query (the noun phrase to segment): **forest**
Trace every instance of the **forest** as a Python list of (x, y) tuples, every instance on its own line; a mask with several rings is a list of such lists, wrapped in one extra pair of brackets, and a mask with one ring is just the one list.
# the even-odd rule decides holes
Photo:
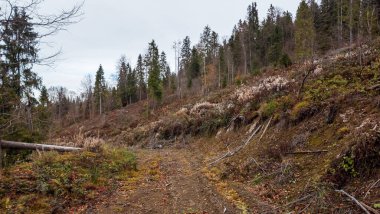
[(177, 60), (174, 71), (169, 67), (165, 52), (160, 50), (154, 40), (149, 43), (146, 52), (139, 55), (134, 69), (123, 56), (119, 59), (116, 86), (111, 86), (105, 80), (103, 68), (100, 64), (98, 71), (94, 71), (95, 81), (89, 76), (83, 77), (81, 94), (71, 92), (60, 86), (46, 88), (32, 68), (34, 64), (39, 63), (38, 46), (40, 38), (53, 33), (40, 28), (44, 26), (51, 31), (58, 31), (62, 25), (70, 24), (69, 17), (55, 17), (35, 23), (34, 18), (27, 8), (15, 5), (2, 17), (1, 36), (2, 73), (1, 78), (1, 112), (0, 125), (3, 139), (37, 142), (45, 140), (48, 133), (84, 119), (89, 119), (101, 114), (144, 100), (148, 100), (147, 110), (158, 105), (166, 99), (180, 99), (191, 94), (203, 94), (232, 85), (241, 85), (245, 76), (255, 75), (269, 68), (285, 68), (296, 62), (306, 62), (331, 51), (344, 47), (365, 43), (378, 35), (380, 30), (379, 18), (380, 20), (379, 2), (370, 0), (356, 1), (347, 0), (335, 1), (324, 0), (319, 4), (314, 1), (301, 1), (296, 15), (271, 5), (264, 20), (260, 21), (256, 2), (249, 5), (245, 19), (240, 20), (233, 28), (231, 37), (222, 41), (217, 32), (213, 31), (209, 25), (205, 27), (198, 42), (191, 43), (189, 36), (174, 44)]

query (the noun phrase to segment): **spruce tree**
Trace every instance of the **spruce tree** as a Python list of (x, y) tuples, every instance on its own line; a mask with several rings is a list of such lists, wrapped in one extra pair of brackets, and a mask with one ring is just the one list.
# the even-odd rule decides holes
[(142, 100), (143, 96), (146, 92), (145, 74), (144, 65), (143, 59), (141, 53), (138, 57), (137, 63), (136, 66), (136, 73), (137, 77), (138, 87), (139, 94), (138, 94), (140, 102)]
[(225, 54), (224, 47), (221, 46), (219, 49), (219, 83), (221, 87), (225, 88), (227, 85), (228, 75), (227, 70), (227, 66), (225, 58)]
[[(347, 13), (346, 9), (341, 8), (337, 8), (341, 1), (336, 2), (329, 0), (322, 0), (319, 9), (319, 15), (317, 12), (317, 7), (313, 1), (311, 4), (311, 8), (313, 13), (316, 32), (319, 35), (316, 38), (316, 42), (317, 48), (322, 54), (329, 50), (338, 44), (343, 40), (343, 30), (344, 32), (343, 24), (347, 18), (343, 13)], [(339, 22), (339, 26), (337, 26), (338, 22), (338, 9), (339, 9), (340, 15), (339, 19), (342, 19)], [(343, 5), (339, 5), (340, 7), (344, 7)], [(342, 27), (342, 29), (339, 28)], [(339, 37), (342, 36), (342, 38)]]
[(117, 88), (119, 98), (123, 107), (124, 107), (128, 104), (129, 98), (127, 80), (128, 69), (126, 60), (125, 56), (122, 56), (119, 61), (119, 66), (118, 64), (119, 70), (118, 76), (117, 81), (118, 79)]
[(41, 106), (46, 107), (47, 107), (47, 106), (49, 102), (48, 92), (45, 86), (44, 85), (41, 89), (39, 101), (40, 101)]
[(33, 105), (36, 102), (33, 91), (38, 88), (41, 83), (40, 79), (35, 72), (32, 72), (33, 64), (37, 62), (38, 54), (38, 35), (34, 30), (31, 18), (29, 16), (24, 9), (16, 8), (15, 6), (8, 21), (1, 22), (2, 28), (0, 50), (2, 56), (1, 63), (1, 75), (0, 79), (1, 83), (1, 91), (4, 92), (2, 100), (3, 105), (1, 106), (3, 110), (2, 112), (6, 112), (11, 108), (20, 104), (24, 97), (29, 107)]
[(247, 17), (248, 25), (248, 47), (249, 59), (248, 64), (249, 66), (251, 71), (258, 68), (261, 60), (260, 60), (259, 56), (258, 51), (260, 45), (259, 42), (259, 38), (260, 26), (258, 14), (257, 3), (252, 3), (252, 4), (248, 6), (248, 13)]
[(300, 4), (298, 8), (295, 23), (295, 42), (296, 48), (295, 52), (298, 60), (305, 60), (312, 57), (314, 53), (314, 43), (316, 35), (315, 34), (314, 22), (312, 13), (307, 3), (303, 0)]
[(131, 68), (131, 67), (128, 63), (127, 65), (127, 72), (128, 70), (127, 77), (127, 91), (129, 103), (130, 104), (136, 101), (137, 95), (137, 79), (136, 70)]
[(166, 89), (169, 85), (170, 81), (169, 82), (170, 76), (170, 68), (168, 64), (166, 54), (165, 52), (161, 52), (160, 59), (160, 74), (163, 85)]
[(199, 77), (201, 73), (201, 58), (197, 48), (193, 47), (192, 52), (189, 69), (187, 74), (188, 84), (187, 82), (187, 87), (190, 88), (192, 87), (192, 80), (195, 78)]
[(190, 63), (191, 57), (191, 42), (189, 37), (187, 35), (183, 41), (181, 51), (181, 61), (180, 65), (182, 71), (183, 69), (186, 74), (186, 69), (187, 71)]
[(200, 44), (202, 48), (202, 55), (206, 56), (206, 57), (208, 61), (211, 57), (212, 53), (212, 32), (211, 28), (207, 25), (204, 29), (200, 39)]
[(156, 102), (160, 102), (162, 98), (162, 83), (160, 77), (160, 76), (159, 53), (158, 48), (154, 40), (153, 39), (151, 43), (149, 43), (148, 52), (145, 57), (145, 61), (148, 72), (148, 86), (149, 94), (154, 98)]
[(99, 68), (96, 73), (95, 79), (94, 94), (96, 106), (97, 106), (97, 110), (96, 111), (100, 113), (98, 114), (102, 114), (104, 110), (104, 102), (106, 87), (104, 75), (104, 71), (102, 65), (100, 65)]

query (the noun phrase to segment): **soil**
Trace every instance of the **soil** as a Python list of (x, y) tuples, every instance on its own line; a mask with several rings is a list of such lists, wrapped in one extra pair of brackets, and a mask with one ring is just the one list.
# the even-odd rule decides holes
[(201, 171), (202, 165), (201, 159), (188, 148), (177, 149), (167, 148), (168, 149), (152, 150), (135, 149), (138, 160), (138, 171), (136, 175), (119, 183), (119, 186), (113, 194), (101, 203), (87, 210), (87, 213), (188, 213), (240, 213), (241, 211), (224, 197), (218, 193), (213, 183), (206, 178)]

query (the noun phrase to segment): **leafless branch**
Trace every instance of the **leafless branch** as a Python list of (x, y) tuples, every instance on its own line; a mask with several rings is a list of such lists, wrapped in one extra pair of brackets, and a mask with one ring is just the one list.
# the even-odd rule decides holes
[(336, 190), (336, 192), (346, 195), (348, 197), (360, 207), (366, 214), (370, 214), (370, 212), (361, 204), (363, 203), (359, 201), (355, 198), (343, 190)]
[(380, 179), (378, 180), (370, 186), (365, 195), (364, 198), (366, 198), (370, 192), (372, 188), (374, 188), (380, 181)]

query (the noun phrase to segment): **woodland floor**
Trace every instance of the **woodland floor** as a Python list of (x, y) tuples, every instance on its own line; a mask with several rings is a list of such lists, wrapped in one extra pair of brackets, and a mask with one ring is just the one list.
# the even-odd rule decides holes
[(240, 213), (240, 209), (220, 194), (212, 181), (207, 178), (201, 170), (203, 166), (200, 157), (188, 148), (172, 149), (161, 149), (157, 150), (139, 149), (135, 150), (138, 158), (138, 170), (136, 174), (128, 179), (121, 181), (116, 191), (110, 196), (102, 202), (87, 209), (87, 213)]

